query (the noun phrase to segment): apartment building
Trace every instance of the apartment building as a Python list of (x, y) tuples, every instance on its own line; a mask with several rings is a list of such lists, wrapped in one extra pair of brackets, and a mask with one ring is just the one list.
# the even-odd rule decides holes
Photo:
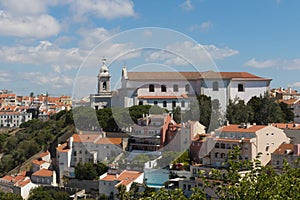
[(216, 167), (220, 167), (224, 163), (228, 156), (229, 151), (233, 149), (236, 145), (240, 147), (240, 159), (245, 160), (254, 160), (259, 153), (261, 154), (259, 159), (264, 166), (269, 163), (271, 159), (271, 154), (283, 143), (289, 143), (290, 139), (286, 135), (283, 130), (270, 125), (267, 126), (263, 125), (252, 125), (248, 124), (234, 125), (229, 125), (222, 127), (218, 129), (209, 137), (207, 137), (207, 142), (205, 144), (207, 149), (211, 148), (210, 153), (210, 159), (209, 163), (202, 163)]

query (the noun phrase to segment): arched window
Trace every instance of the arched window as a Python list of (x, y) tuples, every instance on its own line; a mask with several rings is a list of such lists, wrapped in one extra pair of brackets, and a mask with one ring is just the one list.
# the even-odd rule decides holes
[(154, 92), (154, 86), (155, 85), (151, 84), (149, 86), (149, 92)]
[(219, 91), (219, 86), (218, 82), (214, 81), (216, 82), (213, 82), (213, 91)]
[(221, 158), (224, 159), (225, 159), (225, 153), (221, 153)]
[(218, 158), (219, 153), (217, 151), (215, 154), (215, 158)]
[(215, 146), (215, 148), (220, 148), (220, 144), (218, 143), (216, 143)]
[(107, 82), (105, 82), (107, 81), (103, 82), (103, 88), (102, 86), (103, 90), (105, 90), (107, 89)]

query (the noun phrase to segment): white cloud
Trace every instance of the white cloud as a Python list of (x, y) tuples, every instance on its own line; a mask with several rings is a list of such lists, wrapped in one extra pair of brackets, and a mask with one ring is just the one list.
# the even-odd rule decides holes
[(296, 83), (288, 84), (288, 87), (299, 87), (300, 89), (300, 82), (294, 82)]
[(108, 30), (102, 27), (97, 27), (99, 28), (91, 29), (81, 29), (77, 32), (82, 36), (83, 39), (79, 42), (80, 47), (82, 47), (86, 49), (91, 49), (95, 47), (101, 42), (119, 32), (119, 29), (117, 28), (112, 30)]
[(34, 15), (38, 14), (45, 13), (47, 9), (46, 1), (36, 0), (8, 0), (10, 1), (4, 0), (0, 0), (0, 4), (2, 5), (5, 10), (7, 10), (15, 15), (20, 15), (18, 16), (27, 15)]
[[(146, 61), (163, 61), (164, 64), (171, 65), (183, 66), (188, 65), (188, 62), (193, 61), (199, 61), (199, 63), (210, 62), (210, 58), (213, 59), (223, 59), (227, 57), (233, 56), (239, 53), (239, 51), (232, 49), (228, 47), (219, 48), (214, 45), (197, 45), (189, 41), (184, 42), (180, 42), (166, 46), (166, 51), (156, 51), (151, 53), (146, 59)], [(186, 62), (183, 57), (188, 60)]]
[(243, 64), (246, 66), (248, 66), (256, 68), (264, 68), (273, 67), (277, 65), (278, 64), (278, 60), (268, 59), (269, 60), (258, 61), (254, 58), (253, 58), (249, 60), (245, 63)]
[(194, 31), (205, 32), (209, 30), (213, 27), (213, 25), (211, 21), (207, 21), (205, 22), (204, 22), (199, 25), (196, 24), (191, 26), (189, 29), (190, 31)]
[(85, 52), (80, 51), (78, 48), (74, 48), (66, 49), (60, 48), (54, 45), (48, 41), (42, 41), (36, 46), (21, 46), (9, 47), (5, 46), (0, 48), (0, 58), (3, 63), (26, 64), (35, 64), (43, 66), (54, 65), (58, 65), (66, 69), (69, 69), (71, 65), (74, 68), (78, 68), (82, 61), (85, 56)]
[(7, 82), (11, 81), (12, 76), (11, 75), (11, 74), (6, 71), (0, 70), (0, 82)]
[(87, 15), (91, 15), (95, 16), (99, 18), (113, 19), (123, 17), (130, 17), (135, 15), (134, 8), (134, 3), (130, 0), (100, 0), (102, 1), (94, 0), (76, 0), (70, 4), (72, 9), (75, 14), (75, 18), (80, 21), (86, 17)]
[(193, 4), (192, 6), (191, 0), (186, 0), (179, 6), (184, 10), (189, 11), (194, 9)]
[(292, 59), (291, 60), (285, 59), (268, 59), (260, 61), (258, 61), (254, 58), (251, 59), (244, 63), (245, 66), (248, 66), (256, 68), (263, 68), (274, 67), (278, 67), (282, 69), (289, 70), (299, 70), (300, 68), (300, 58)]
[(60, 30), (60, 26), (56, 19), (49, 15), (45, 14), (40, 15), (36, 16), (14, 16), (4, 11), (0, 11), (0, 35), (10, 36), (25, 37), (30, 37), (43, 38), (51, 36), (56, 35), (58, 34)]

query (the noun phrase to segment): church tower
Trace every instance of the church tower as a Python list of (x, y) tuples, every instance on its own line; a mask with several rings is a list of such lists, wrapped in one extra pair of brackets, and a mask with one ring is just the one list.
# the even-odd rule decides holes
[(104, 57), (102, 60), (102, 67), (101, 65), (100, 70), (98, 76), (98, 94), (105, 92), (110, 92), (110, 78), (111, 78), (108, 67), (106, 65), (106, 60)]
[(98, 83), (97, 92), (96, 94), (91, 94), (90, 97), (90, 106), (96, 110), (104, 108), (111, 107), (112, 94), (110, 82), (110, 78), (111, 78), (108, 67), (106, 64), (106, 60), (104, 57), (102, 60), (102, 65), (100, 68), (97, 78)]

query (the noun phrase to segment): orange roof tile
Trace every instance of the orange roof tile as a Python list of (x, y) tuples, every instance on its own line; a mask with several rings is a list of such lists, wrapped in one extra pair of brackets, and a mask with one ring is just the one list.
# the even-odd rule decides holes
[(40, 165), (44, 164), (46, 161), (42, 160), (41, 160), (36, 159), (32, 161), (33, 164)]
[(88, 142), (93, 143), (97, 141), (101, 136), (102, 135), (96, 134), (73, 134), (73, 142)]
[(254, 75), (247, 72), (220, 72), (209, 71), (205, 72), (129, 72), (127, 73), (129, 81), (130, 80), (154, 80), (152, 81), (161, 80), (187, 80), (208, 79), (237, 79), (260, 80), (271, 80)]
[(294, 149), (294, 144), (284, 144), (284, 143), (280, 145), (273, 153), (274, 154), (286, 154), (287, 149), (288, 150), (293, 151)]
[(53, 171), (46, 169), (42, 169), (38, 171), (37, 171), (32, 174), (32, 176), (38, 176), (47, 177), (51, 177), (53, 175)]
[(241, 132), (254, 133), (259, 130), (264, 128), (267, 126), (261, 125), (253, 125), (248, 128), (243, 128), (239, 126), (241, 125), (232, 124), (234, 125), (230, 125), (222, 127), (216, 130), (216, 131), (221, 132)]
[(128, 185), (129, 184), (135, 180), (141, 175), (142, 175), (142, 172), (135, 171), (131, 171), (123, 170), (119, 176), (117, 176), (112, 174), (108, 174), (100, 180), (109, 181), (113, 181), (115, 180), (120, 181), (116, 186), (116, 187), (120, 185), (120, 184), (124, 185)]
[(122, 138), (101, 138), (95, 142), (97, 143), (95, 144), (109, 144), (120, 145), (122, 142)]
[(51, 153), (48, 151), (41, 153), (39, 156), (42, 158), (49, 155)]
[(68, 152), (70, 149), (70, 147), (68, 147), (68, 143), (64, 143), (60, 145), (56, 148), (58, 150), (56, 151), (63, 152)]
[(27, 184), (31, 182), (31, 181), (32, 180), (29, 179), (25, 180), (17, 182), (16, 186), (23, 187), (27, 185)]
[(300, 128), (299, 124), (291, 123), (273, 123), (272, 126), (282, 129), (300, 129)]

